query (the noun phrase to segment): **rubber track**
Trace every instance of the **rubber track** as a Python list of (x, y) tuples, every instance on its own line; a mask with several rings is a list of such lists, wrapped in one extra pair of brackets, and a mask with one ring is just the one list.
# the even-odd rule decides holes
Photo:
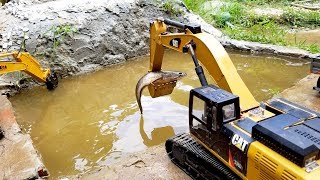
[[(193, 138), (189, 134), (185, 133), (171, 138), (166, 141), (166, 148), (168, 155), (172, 161), (174, 163), (194, 179), (227, 179), (236, 180), (241, 179), (232, 171), (219, 160), (215, 157), (207, 150)], [(173, 150), (177, 150), (178, 149), (183, 149), (183, 158), (182, 158), (184, 162), (180, 162), (179, 158), (174, 156)], [(191, 160), (195, 160), (195, 161), (190, 163)], [(171, 149), (176, 147), (177, 149)], [(200, 165), (199, 162), (203, 162)]]

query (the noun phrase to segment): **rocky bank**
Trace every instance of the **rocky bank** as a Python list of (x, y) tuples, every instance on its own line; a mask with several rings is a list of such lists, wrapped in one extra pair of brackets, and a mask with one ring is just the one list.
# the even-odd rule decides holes
[[(162, 9), (162, 1), (125, 0), (121, 1), (111, 0), (107, 1), (99, 0), (84, 0), (66, 1), (58, 0), (41, 3), (30, 3), (30, 1), (12, 1), (0, 8), (0, 17), (5, 17), (0, 19), (0, 51), (7, 51), (18, 50), (26, 38), (26, 49), (38, 58), (43, 66), (49, 67), (59, 74), (60, 77), (64, 77), (93, 71), (109, 65), (122, 63), (131, 58), (147, 54), (149, 49), (149, 23), (159, 17), (174, 18), (186, 22), (192, 22), (200, 24), (209, 32), (218, 36), (222, 36), (221, 32), (205, 23), (202, 19), (188, 11), (179, 0), (173, 6), (182, 12), (174, 15), (165, 13)], [(6, 76), (4, 80), (14, 82), (11, 77)]]
[[(311, 54), (305, 51), (294, 48), (289, 48), (244, 41), (233, 40), (223, 35), (220, 31), (213, 27), (198, 16), (189, 11), (181, 1), (169, 1), (172, 5), (172, 10), (164, 7), (166, 1), (126, 0), (121, 1), (111, 0), (107, 1), (101, 0), (80, 0), (68, 1), (58, 0), (54, 1), (42, 0), (12, 0), (4, 6), (0, 8), (0, 52), (19, 50), (25, 38), (26, 45), (26, 49), (38, 59), (44, 67), (49, 67), (63, 77), (94, 71), (110, 65), (122, 63), (131, 58), (143, 55), (148, 54), (149, 50), (149, 23), (159, 17), (174, 19), (181, 22), (200, 24), (203, 30), (213, 35), (226, 47), (242, 50), (256, 52), (264, 52), (306, 58), (320, 58), (320, 54)], [(15, 86), (15, 82), (21, 79), (21, 77), (7, 75), (0, 77), (1, 86)]]

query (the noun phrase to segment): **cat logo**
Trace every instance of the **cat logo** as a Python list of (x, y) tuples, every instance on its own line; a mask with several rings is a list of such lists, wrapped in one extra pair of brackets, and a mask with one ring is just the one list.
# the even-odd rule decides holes
[(0, 65), (0, 70), (4, 70), (8, 68), (7, 67), (6, 65)]
[(247, 146), (248, 146), (248, 142), (243, 138), (237, 134), (233, 134), (235, 135), (233, 136), (231, 141), (233, 145), (234, 145), (238, 148), (244, 152)]

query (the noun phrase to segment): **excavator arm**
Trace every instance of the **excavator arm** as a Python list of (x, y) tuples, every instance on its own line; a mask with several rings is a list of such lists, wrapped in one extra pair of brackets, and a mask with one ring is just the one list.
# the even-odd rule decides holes
[(56, 74), (51, 72), (50, 69), (43, 69), (37, 60), (31, 56), (28, 52), (20, 52), (14, 51), (16, 52), (8, 53), (2, 53), (0, 54), (0, 58), (3, 58), (12, 56), (12, 57), (15, 61), (16, 62), (10, 61), (0, 61), (0, 75), (13, 72), (22, 71), (26, 73), (32, 77), (33, 78), (42, 83), (46, 83), (48, 89), (51, 90), (55, 88), (58, 84), (58, 79), (56, 75)]
[[(218, 40), (217, 40), (211, 35), (207, 33), (201, 32), (200, 26), (188, 25), (169, 20), (157, 20), (151, 23), (150, 38), (150, 71), (160, 71), (161, 69), (164, 52), (164, 49), (167, 48), (184, 53), (188, 52), (188, 45), (192, 45), (196, 54), (198, 59), (215, 81), (219, 87), (240, 97), (240, 106), (242, 111), (245, 111), (260, 106), (242, 80), (237, 71), (230, 58), (225, 50)], [(171, 33), (167, 32), (167, 24), (184, 30), (184, 33)]]

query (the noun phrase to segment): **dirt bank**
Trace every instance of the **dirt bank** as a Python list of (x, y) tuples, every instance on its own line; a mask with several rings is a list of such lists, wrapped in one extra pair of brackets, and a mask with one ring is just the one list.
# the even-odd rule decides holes
[[(176, 1), (173, 6), (181, 13), (171, 14), (162, 10), (163, 1), (128, 0), (120, 1), (112, 0), (106, 1), (100, 0), (52, 1), (41, 3), (32, 4), (27, 0), (19, 2), (17, 1), (12, 1), (0, 8), (0, 16), (5, 18), (0, 19), (0, 51), (10, 51), (19, 49), (25, 37), (27, 50), (37, 57), (45, 67), (50, 67), (62, 77), (70, 76), (82, 73), (91, 72), (106, 66), (122, 63), (131, 58), (147, 54), (149, 49), (149, 23), (159, 17), (172, 18), (185, 22), (191, 22), (199, 24), (207, 31), (217, 36), (221, 36), (222, 33), (206, 23), (199, 17), (189, 12), (180, 1)], [(13, 77), (3, 77), (5, 82), (14, 82), (18, 79), (12, 80)]]
[[(22, 0), (18, 1), (12, 0), (0, 9), (0, 51), (10, 51), (19, 49), (24, 38), (26, 42), (27, 50), (33, 54), (41, 63), (45, 67), (49, 67), (58, 73), (60, 77), (72, 76), (77, 74), (91, 72), (109, 65), (122, 63), (131, 58), (149, 53), (149, 23), (159, 17), (168, 18), (187, 23), (189, 22), (201, 25), (203, 30), (215, 36), (225, 47), (254, 52), (264, 52), (311, 59), (320, 58), (320, 54), (311, 54), (306, 51), (294, 48), (289, 48), (263, 44), (244, 41), (233, 40), (225, 36), (218, 30), (207, 23), (200, 17), (189, 12), (181, 1), (176, 0), (171, 1), (174, 11), (164, 7), (165, 1), (126, 0), (122, 1), (111, 0), (107, 1), (99, 0), (84, 0), (68, 1), (58, 0), (54, 1), (42, 0)], [(0, 81), (2, 86), (12, 86), (19, 80), (24, 77), (18, 76), (1, 76)], [(27, 87), (31, 85), (29, 81), (25, 81)]]
[(43, 164), (41, 158), (37, 153), (33, 146), (30, 136), (26, 134), (22, 134), (20, 129), (15, 119), (13, 111), (11, 104), (5, 96), (0, 96), (0, 160), (0, 179), (30, 179), (42, 177), (49, 175)]

